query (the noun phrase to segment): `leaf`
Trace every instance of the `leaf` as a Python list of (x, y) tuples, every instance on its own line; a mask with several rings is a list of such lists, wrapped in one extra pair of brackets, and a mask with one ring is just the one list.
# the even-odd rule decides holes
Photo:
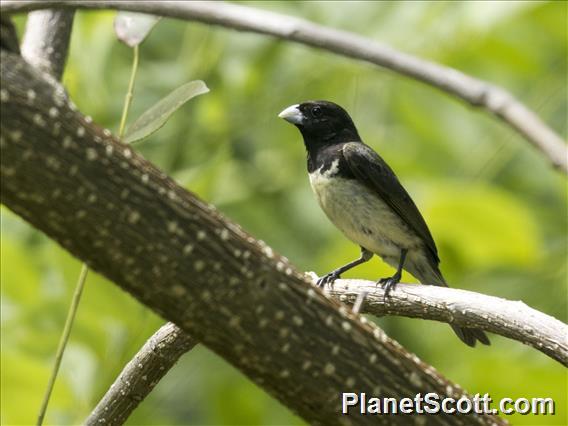
[(186, 102), (196, 96), (209, 92), (208, 88), (203, 81), (197, 80), (184, 84), (173, 91), (146, 111), (129, 127), (124, 139), (124, 143), (131, 143), (147, 137), (156, 131), (165, 124), (171, 115)]
[(160, 19), (160, 17), (152, 15), (128, 12), (119, 12), (116, 16), (114, 23), (114, 29), (118, 39), (130, 47), (134, 47), (142, 43), (147, 36)]

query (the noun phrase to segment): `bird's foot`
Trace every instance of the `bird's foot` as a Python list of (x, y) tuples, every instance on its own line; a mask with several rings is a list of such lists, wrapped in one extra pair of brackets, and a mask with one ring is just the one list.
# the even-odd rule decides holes
[(395, 273), (392, 277), (388, 277), (379, 279), (377, 283), (377, 284), (382, 286), (385, 290), (384, 294), (384, 298), (388, 297), (390, 293), (400, 281), (401, 277), (401, 274), (397, 273)]
[(325, 275), (317, 280), (317, 286), (321, 288), (325, 286), (326, 285), (332, 285), (335, 280), (339, 278), (340, 278), (340, 274), (341, 273), (336, 270)]

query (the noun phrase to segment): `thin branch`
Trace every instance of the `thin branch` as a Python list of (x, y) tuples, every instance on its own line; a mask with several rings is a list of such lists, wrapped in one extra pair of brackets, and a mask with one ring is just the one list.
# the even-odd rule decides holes
[(564, 140), (532, 111), (504, 89), (488, 82), (469, 76), (455, 69), (404, 53), (370, 39), (345, 31), (330, 28), (301, 19), (245, 6), (220, 2), (146, 2), (111, 0), (26, 1), (2, 0), (1, 7), (2, 12), (20, 12), (48, 7), (101, 9), (106, 8), (134, 11), (205, 23), (245, 31), (260, 33), (330, 51), (337, 54), (368, 62), (429, 84), (474, 106), (482, 108), (496, 116), (520, 134), (545, 156), (552, 165), (566, 174), (568, 173), (568, 151)]
[(25, 33), (21, 49), (22, 56), (30, 63), (38, 68), (51, 75), (59, 81), (62, 76), (66, 60), (74, 16), (74, 10), (38, 10), (28, 14)]
[(102, 425), (113, 426), (123, 424), (138, 405), (152, 391), (155, 386), (177, 362), (180, 356), (192, 349), (198, 343), (173, 323), (167, 323), (158, 330), (144, 345), (126, 366), (104, 396), (91, 413), (85, 422), (86, 426)]
[[(338, 424), (341, 410), (341, 393), (355, 390), (370, 395), (398, 398), (429, 392), (458, 399), (467, 393), (385, 335), (383, 331), (310, 285), (288, 260), (248, 234), (209, 205), (181, 187), (132, 149), (82, 115), (68, 100), (61, 85), (32, 67), (18, 55), (2, 50), (0, 61), (0, 148), (0, 196), (3, 204), (62, 245), (65, 249), (132, 295), (155, 312), (178, 326), (240, 370), (255, 383), (310, 423)], [(506, 424), (504, 420), (489, 414), (453, 415), (440, 413), (427, 418), (430, 425)], [(407, 416), (362, 416), (354, 412), (340, 420), (362, 424), (408, 425)]]
[(133, 97), (134, 92), (134, 88), (139, 61), (139, 45), (137, 44), (132, 47), (133, 55), (133, 60), (131, 68), (131, 72), (127, 91), (125, 97), (123, 111), (121, 116), (118, 134), (119, 138), (123, 140), (126, 127), (126, 122)]
[(394, 315), (452, 323), (463, 327), (478, 328), (515, 340), (533, 347), (568, 367), (568, 326), (562, 322), (530, 307), (521, 301), (511, 301), (496, 297), (459, 289), (399, 283), (386, 300), (384, 296), (384, 290), (373, 282), (361, 280), (337, 280), (329, 290), (329, 294), (343, 302), (353, 304), (361, 293), (367, 292), (362, 312), (379, 316)]
[(64, 326), (58, 345), (55, 356), (55, 359), (40, 408), (36, 425), (41, 426), (44, 420), (48, 405), (63, 357), (65, 349), (69, 340), (71, 331), (80, 301), (88, 271), (87, 265), (83, 264), (80, 273), (73, 295)]

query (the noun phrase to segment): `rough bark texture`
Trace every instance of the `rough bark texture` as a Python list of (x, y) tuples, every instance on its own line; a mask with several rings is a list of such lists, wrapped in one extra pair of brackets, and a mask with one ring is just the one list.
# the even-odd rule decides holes
[(50, 74), (59, 81), (62, 76), (67, 56), (67, 52), (71, 33), (74, 14), (74, 10), (40, 10), (29, 13), (27, 18), (25, 35), (23, 41), (21, 51), (22, 56), (32, 65)]
[(348, 32), (326, 27), (301, 19), (245, 6), (220, 2), (201, 2), (197, 1), (175, 2), (149, 2), (114, 0), (69, 0), (19, 1), (5, 0), (1, 4), (2, 12), (35, 10), (47, 7), (70, 8), (109, 8), (142, 12), (217, 25), (243, 31), (250, 31), (268, 35), (322, 49), (377, 65), (386, 68), (436, 87), (476, 107), (482, 108), (500, 119), (520, 134), (545, 156), (553, 166), (564, 173), (568, 173), (568, 152), (565, 141), (541, 120), (537, 115), (504, 89), (451, 68), (404, 53), (370, 39)]
[[(399, 283), (390, 294), (388, 299), (384, 299), (384, 290), (373, 282), (358, 280), (337, 280), (328, 291), (329, 295), (351, 305), (364, 293), (366, 294), (362, 312), (378, 316), (387, 315), (396, 315), (440, 321), (478, 328), (518, 340), (541, 351), (564, 365), (568, 365), (568, 335), (567, 326), (561, 322), (529, 307), (520, 301), (510, 301), (499, 298), (457, 289)], [(141, 399), (145, 398), (156, 383), (138, 380), (139, 386), (136, 386), (136, 404), (132, 403), (130, 377), (135, 377), (142, 367), (145, 375), (151, 376), (155, 372), (156, 382), (161, 379), (183, 353), (192, 349), (191, 338), (173, 324), (169, 323), (162, 327), (127, 365), (121, 374), (88, 418), (87, 424), (91, 425), (104, 423), (115, 425), (123, 423)], [(163, 357), (146, 357), (156, 340), (161, 341), (160, 350)], [(137, 365), (139, 359), (147, 359), (143, 366)]]
[(145, 344), (135, 356), (125, 367), (117, 379), (94, 409), (85, 422), (86, 426), (103, 425), (113, 426), (123, 424), (143, 399), (152, 391), (155, 386), (177, 362), (180, 356), (194, 347), (197, 342), (172, 323), (167, 323), (158, 330)]
[[(464, 391), (388, 337), (379, 329), (315, 289), (283, 258), (223, 217), (213, 208), (186, 191), (129, 147), (116, 141), (108, 130), (103, 130), (79, 113), (69, 101), (59, 83), (34, 69), (18, 55), (1, 50), (0, 190), (2, 203), (55, 240), (74, 255), (130, 293), (144, 304), (174, 323), (241, 370), (252, 380), (306, 420), (315, 424), (409, 424), (408, 416), (339, 416), (341, 392), (352, 391), (399, 398), (434, 391), (441, 396), (459, 397)], [(428, 424), (503, 424), (504, 420), (488, 415), (442, 415), (428, 416)]]

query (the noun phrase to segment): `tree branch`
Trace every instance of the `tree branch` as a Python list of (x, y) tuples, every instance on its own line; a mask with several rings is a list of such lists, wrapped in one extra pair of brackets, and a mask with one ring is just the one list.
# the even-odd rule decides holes
[[(430, 286), (399, 283), (385, 301), (384, 290), (374, 282), (359, 280), (341, 280), (335, 281), (333, 287), (329, 288), (328, 294), (345, 303), (353, 304), (364, 291), (367, 295), (362, 311), (376, 316), (395, 315), (452, 323), (466, 327), (480, 328), (484, 330), (517, 340), (533, 347), (568, 367), (568, 333), (567, 326), (554, 318), (531, 308), (520, 301), (516, 302), (463, 290)], [(148, 350), (148, 342), (126, 367), (87, 421), (88, 426), (103, 423), (113, 425), (122, 424), (135, 406), (128, 405), (132, 398), (129, 394), (122, 391), (130, 388), (123, 385), (122, 377), (131, 377), (136, 371), (137, 360)], [(156, 375), (156, 382), (173, 366), (181, 354), (192, 347), (183, 348), (183, 340), (179, 335), (183, 332), (171, 324), (165, 324), (151, 339), (165, 340), (160, 352), (165, 353), (166, 363), (161, 358), (148, 360), (148, 364), (144, 364), (144, 375), (148, 371), (162, 371), (162, 376)], [(137, 402), (141, 401), (154, 386), (146, 386), (142, 391), (137, 391)], [(111, 413), (104, 410), (105, 406), (121, 407), (125, 405), (132, 409), (126, 411), (116, 409)], [(166, 332), (173, 333), (178, 339), (164, 339), (158, 336)]]
[[(1, 50), (0, 78), (0, 194), (2, 203), (60, 244), (71, 253), (130, 293), (141, 302), (178, 326), (239, 369), (253, 381), (310, 423), (408, 424), (406, 416), (341, 416), (341, 392), (356, 391), (378, 396), (400, 398), (427, 392), (458, 398), (465, 394), (463, 390), (385, 335), (383, 331), (315, 289), (286, 259), (249, 235), (210, 206), (182, 188), (161, 171), (78, 112), (68, 100), (61, 85), (37, 71), (17, 55)], [(506, 424), (500, 417), (483, 414), (458, 416), (441, 413), (427, 418), (430, 425)]]
[(29, 13), (26, 24), (26, 28), (22, 44), (21, 51), (22, 56), (32, 65), (51, 75), (59, 81), (62, 76), (67, 56), (74, 15), (74, 10), (40, 10)]
[(357, 280), (337, 280), (329, 290), (330, 295), (345, 303), (354, 304), (358, 296), (363, 292), (367, 293), (362, 311), (376, 316), (395, 315), (445, 322), (471, 328), (478, 328), (516, 340), (540, 351), (564, 365), (568, 367), (568, 326), (560, 321), (528, 306), (521, 301), (511, 301), (496, 297), (459, 289), (399, 283), (386, 300), (384, 296), (384, 290), (371, 281)]
[(85, 421), (85, 425), (90, 426), (103, 424), (110, 426), (123, 424), (138, 405), (152, 391), (155, 386), (177, 362), (180, 356), (193, 348), (198, 343), (174, 324), (168, 322), (158, 330), (144, 345), (135, 356), (125, 367), (119, 376)]
[(84, 8), (95, 9), (108, 8), (141, 12), (221, 26), (238, 30), (260, 33), (326, 50), (383, 67), (433, 86), (474, 106), (482, 108), (496, 116), (520, 134), (545, 156), (552, 165), (566, 174), (568, 173), (568, 152), (565, 142), (532, 111), (520, 102), (506, 90), (482, 80), (471, 77), (455, 69), (412, 56), (370, 39), (345, 31), (337, 30), (297, 18), (245, 6), (220, 2), (145, 2), (114, 0), (93, 0), (42, 1), (2, 0), (1, 7), (2, 12), (20, 12), (49, 7), (66, 8)]

